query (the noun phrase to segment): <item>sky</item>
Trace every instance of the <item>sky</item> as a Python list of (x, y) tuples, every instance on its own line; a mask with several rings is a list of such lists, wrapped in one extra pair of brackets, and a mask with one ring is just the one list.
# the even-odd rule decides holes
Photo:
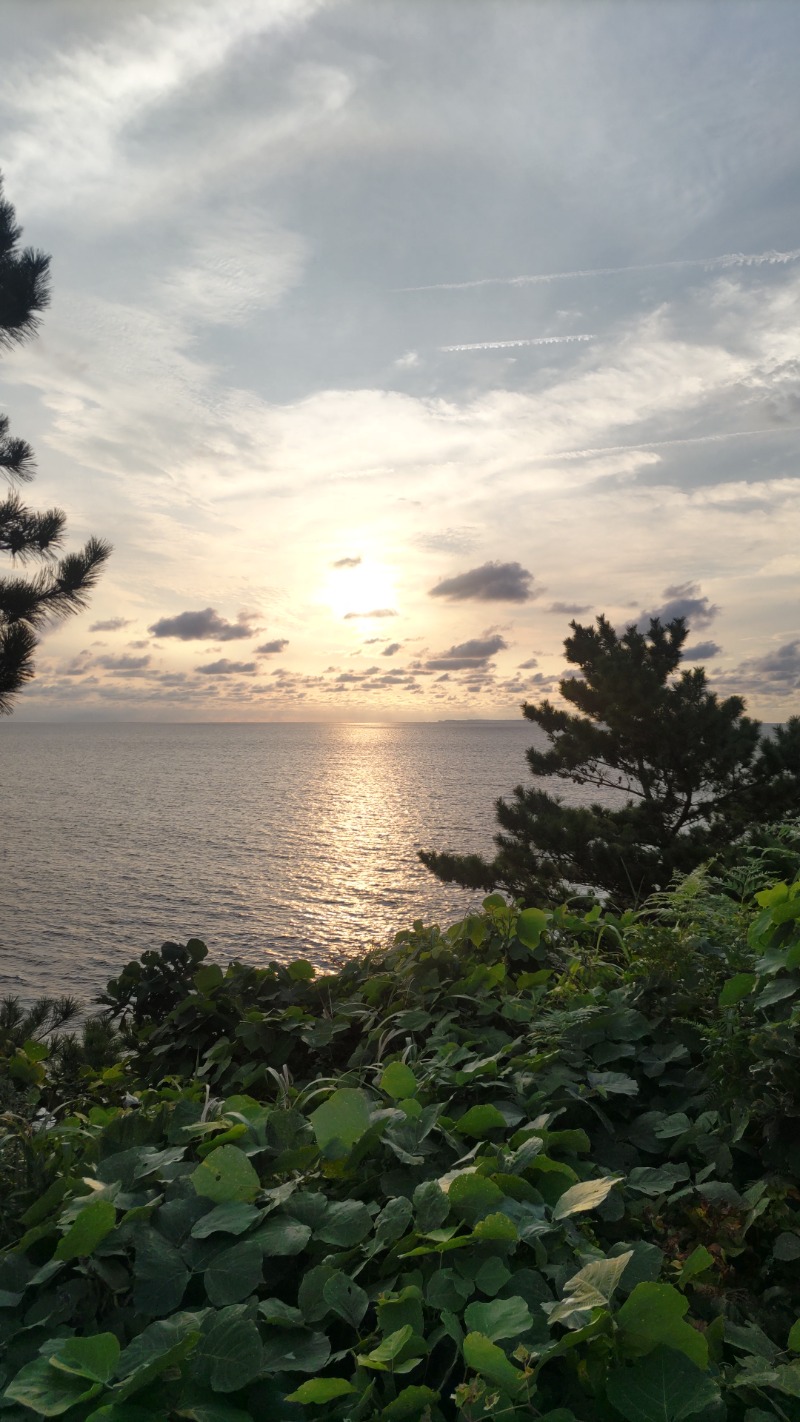
[(520, 716), (520, 703), (556, 694), (570, 622), (605, 613), (619, 629), (650, 615), (688, 617), (687, 665), (703, 664), (718, 692), (744, 694), (750, 713), (777, 722), (800, 710), (800, 149), (800, 7), (785, 0), (356, 0), (4, 1), (0, 22), (0, 168), (27, 242), (52, 254), (52, 300), (35, 341), (1, 356), (0, 405), (38, 456), (29, 503), (66, 509), (70, 547), (97, 533), (115, 546), (88, 610), (45, 634), (34, 680), (15, 705), (18, 720), (396, 720)]

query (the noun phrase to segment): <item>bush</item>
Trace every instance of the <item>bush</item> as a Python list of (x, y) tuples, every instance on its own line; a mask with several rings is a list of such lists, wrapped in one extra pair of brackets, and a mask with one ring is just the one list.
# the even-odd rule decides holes
[[(800, 957), (800, 882), (762, 889), (750, 908), (702, 876), (635, 915), (524, 909), (492, 895), (481, 912), (443, 931), (417, 923), (390, 947), (321, 977), (305, 961), (263, 969), (207, 964), (198, 945), (149, 956), (110, 985), (105, 999), (125, 1028), (127, 1050), (112, 1067), (83, 1066), (83, 1099), (28, 1136), (30, 1146), (59, 1170), (44, 1195), (25, 1208), (0, 1266), (0, 1320), (5, 1414), (10, 1422), (65, 1413), (69, 1422), (147, 1422), (176, 1417), (215, 1422), (261, 1419), (547, 1419), (558, 1422), (800, 1419), (800, 1217), (793, 1121), (798, 1109), (796, 1031)], [(181, 971), (181, 994), (163, 1016), (162, 988)], [(668, 943), (673, 954), (666, 970), (653, 945)]]

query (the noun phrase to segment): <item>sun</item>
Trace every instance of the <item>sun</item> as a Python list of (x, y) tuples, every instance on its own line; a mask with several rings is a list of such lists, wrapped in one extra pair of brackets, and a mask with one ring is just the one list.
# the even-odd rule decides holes
[(366, 559), (353, 567), (345, 567), (332, 570), (323, 589), (321, 600), (328, 605), (336, 618), (343, 618), (356, 614), (351, 620), (358, 621), (359, 615), (364, 616), (381, 609), (389, 609), (395, 607), (396, 593), (392, 571), (387, 566), (376, 561)]

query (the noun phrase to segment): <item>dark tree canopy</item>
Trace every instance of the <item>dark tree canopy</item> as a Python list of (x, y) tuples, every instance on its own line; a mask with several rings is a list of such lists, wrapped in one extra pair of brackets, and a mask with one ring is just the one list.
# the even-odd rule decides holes
[(676, 872), (687, 872), (728, 847), (752, 822), (762, 822), (800, 809), (800, 719), (791, 720), (773, 741), (761, 737), (759, 723), (745, 716), (742, 697), (720, 698), (709, 689), (703, 668), (678, 670), (688, 629), (682, 617), (665, 625), (653, 618), (646, 633), (631, 625), (620, 636), (603, 615), (593, 627), (571, 622), (572, 634), (565, 641), (566, 658), (579, 672), (560, 681), (561, 696), (574, 711), (555, 707), (548, 701), (522, 707), (524, 716), (550, 736), (548, 750), (528, 749), (527, 759), (534, 778), (553, 777), (616, 793), (607, 803), (568, 808), (559, 797), (541, 788), (517, 786), (511, 799), (496, 802), (498, 852), (493, 860), (425, 851), (419, 857), (439, 879), (481, 889), (501, 887), (531, 902), (558, 902), (585, 889), (604, 891), (619, 908), (641, 903), (654, 890), (665, 887)]
[[(81, 551), (55, 558), (63, 543), (66, 519), (61, 509), (34, 512), (22, 502), (17, 485), (30, 481), (34, 471), (33, 452), (25, 440), (10, 435), (8, 417), (0, 413), (0, 471), (10, 483), (10, 491), (0, 499), (0, 551), (12, 555), (11, 576), (0, 576), (0, 712), (11, 711), (11, 699), (34, 675), (33, 654), (38, 641), (36, 632), (44, 623), (82, 609), (110, 551), (108, 543), (91, 537)], [(29, 248), (19, 249), (21, 233), (12, 204), (5, 200), (0, 176), (0, 347), (8, 348), (31, 337), (37, 330), (39, 316), (49, 302), (49, 256)], [(42, 564), (32, 576), (23, 576), (18, 569), (33, 560)]]

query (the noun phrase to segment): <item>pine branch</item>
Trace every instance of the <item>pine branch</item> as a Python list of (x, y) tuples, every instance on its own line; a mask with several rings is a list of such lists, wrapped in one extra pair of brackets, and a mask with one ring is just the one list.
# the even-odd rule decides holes
[(40, 556), (59, 546), (63, 539), (66, 515), (55, 508), (42, 513), (34, 513), (21, 504), (19, 496), (15, 493), (8, 496), (4, 502), (0, 502), (0, 551), (5, 551), (22, 561), (35, 556)]
[(32, 479), (35, 468), (33, 452), (29, 444), (24, 440), (9, 436), (8, 432), (9, 424), (8, 417), (0, 414), (0, 469), (10, 481), (28, 482)]
[(5, 626), (0, 626), (0, 714), (8, 714), (12, 711), (11, 696), (22, 688), (34, 675), (33, 653), (37, 644), (37, 639), (31, 628), (25, 622), (16, 622)]

